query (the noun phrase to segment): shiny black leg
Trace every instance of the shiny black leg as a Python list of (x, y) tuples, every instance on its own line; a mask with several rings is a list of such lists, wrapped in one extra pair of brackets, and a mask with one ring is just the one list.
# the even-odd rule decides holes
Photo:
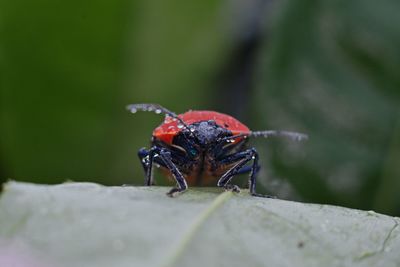
[(249, 186), (250, 194), (254, 196), (271, 197), (267, 195), (263, 195), (256, 193), (256, 175), (259, 168), (258, 161), (258, 155), (257, 151), (253, 148), (250, 149), (236, 153), (225, 158), (220, 160), (220, 164), (228, 164), (237, 163), (233, 167), (226, 172), (218, 181), (217, 186), (226, 188), (226, 189), (234, 191), (238, 191), (238, 186), (230, 184), (231, 179), (236, 175), (243, 172), (249, 167), (245, 166), (248, 162), (253, 161), (250, 169)]
[(145, 184), (149, 186), (153, 184), (153, 173), (152, 171), (154, 162), (163, 166), (167, 168), (171, 172), (177, 183), (177, 187), (170, 190), (167, 194), (170, 196), (174, 196), (178, 193), (185, 191), (188, 187), (185, 179), (182, 174), (176, 166), (172, 161), (171, 156), (171, 152), (164, 148), (160, 148), (155, 146), (148, 150), (143, 149), (139, 150), (138, 154), (145, 172), (146, 177)]

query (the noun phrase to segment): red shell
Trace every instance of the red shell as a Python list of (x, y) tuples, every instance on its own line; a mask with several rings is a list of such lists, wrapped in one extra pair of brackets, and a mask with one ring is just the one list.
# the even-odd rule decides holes
[[(190, 125), (197, 122), (211, 120), (215, 120), (216, 124), (231, 131), (233, 135), (250, 133), (250, 129), (246, 126), (236, 119), (228, 115), (212, 111), (190, 111), (177, 115), (188, 125)], [(162, 141), (168, 144), (171, 144), (174, 136), (182, 130), (178, 126), (178, 121), (170, 117), (166, 117), (163, 123), (159, 126), (153, 131), (153, 136)]]

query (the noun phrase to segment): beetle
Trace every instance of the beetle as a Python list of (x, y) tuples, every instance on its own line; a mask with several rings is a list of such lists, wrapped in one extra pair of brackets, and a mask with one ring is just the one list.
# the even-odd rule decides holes
[(145, 173), (145, 185), (150, 186), (154, 184), (153, 177), (153, 164), (162, 167), (176, 183), (176, 187), (172, 188), (166, 195), (173, 197), (187, 190), (188, 186), (206, 186), (215, 184), (219, 187), (236, 192), (240, 192), (239, 187), (230, 182), (236, 174), (249, 173), (249, 190), (251, 195), (269, 197), (256, 193), (256, 175), (259, 169), (258, 161), (259, 157), (255, 148), (248, 148), (247, 143), (249, 138), (256, 137), (285, 136), (295, 140), (303, 140), (309, 137), (305, 134), (294, 132), (273, 130), (261, 131), (252, 131), (245, 125), (231, 116), (213, 111), (199, 111), (191, 110), (178, 115), (158, 104), (131, 104), (126, 107), (132, 113), (139, 111), (149, 111), (165, 115), (164, 121), (153, 130), (150, 149), (142, 148), (137, 152)]

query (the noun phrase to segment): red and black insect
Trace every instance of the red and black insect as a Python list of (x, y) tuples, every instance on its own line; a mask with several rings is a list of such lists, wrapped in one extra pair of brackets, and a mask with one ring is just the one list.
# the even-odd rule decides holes
[(165, 120), (161, 125), (154, 129), (150, 149), (141, 148), (138, 154), (145, 172), (145, 185), (153, 185), (153, 178), (152, 171), (154, 163), (165, 169), (176, 182), (176, 186), (169, 191), (166, 195), (173, 196), (186, 190), (189, 186), (205, 186), (213, 184), (217, 181), (216, 185), (236, 192), (240, 191), (238, 186), (231, 184), (232, 179), (236, 174), (250, 173), (249, 180), (250, 195), (263, 196), (256, 193), (256, 175), (259, 169), (258, 160), (258, 154), (255, 148), (247, 148), (247, 142), (250, 137), (256, 137), (285, 136), (297, 140), (307, 139), (307, 135), (295, 132), (268, 130), (270, 131), (252, 131), (246, 126), (231, 116), (213, 111), (190, 111), (178, 115), (157, 104), (132, 104), (127, 106), (128, 110), (134, 113), (138, 111), (150, 111), (160, 114), (165, 114)]

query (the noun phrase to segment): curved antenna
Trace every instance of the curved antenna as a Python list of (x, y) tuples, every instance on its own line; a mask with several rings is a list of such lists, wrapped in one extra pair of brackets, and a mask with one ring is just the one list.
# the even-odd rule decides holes
[(253, 131), (249, 133), (244, 133), (232, 136), (225, 137), (220, 140), (221, 142), (226, 141), (235, 140), (233, 139), (244, 137), (242, 138), (255, 137), (262, 137), (266, 138), (274, 136), (281, 137), (287, 137), (295, 141), (299, 141), (308, 140), (308, 135), (306, 134), (295, 132), (276, 130), (268, 130), (264, 131)]
[(130, 111), (132, 113), (136, 113), (138, 110), (143, 111), (155, 112), (157, 114), (165, 114), (165, 115), (173, 118), (179, 121), (179, 124), (181, 124), (190, 131), (190, 129), (188, 125), (180, 118), (173, 112), (169, 110), (158, 104), (148, 103), (140, 103), (138, 104), (131, 104), (126, 106), (126, 109)]
[(262, 137), (267, 138), (272, 136), (287, 137), (293, 140), (298, 141), (308, 140), (308, 135), (306, 134), (295, 132), (288, 131), (274, 130), (268, 130), (264, 131), (256, 131), (250, 132), (250, 135), (248, 136), (257, 137)]

